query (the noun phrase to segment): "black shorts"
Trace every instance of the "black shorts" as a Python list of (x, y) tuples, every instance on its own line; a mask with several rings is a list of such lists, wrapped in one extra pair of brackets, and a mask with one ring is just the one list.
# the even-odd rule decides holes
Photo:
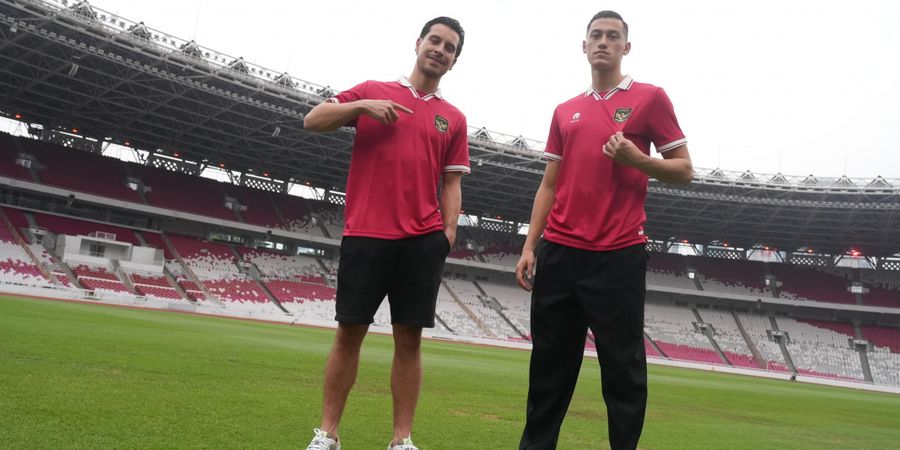
[(344, 237), (341, 243), (335, 321), (350, 324), (372, 324), (377, 310), (386, 295), (389, 301), (392, 323), (421, 327), (434, 327), (436, 302), (446, 257), (450, 250), (450, 245), (443, 230), (430, 234), (398, 240), (392, 240), (364, 237)]

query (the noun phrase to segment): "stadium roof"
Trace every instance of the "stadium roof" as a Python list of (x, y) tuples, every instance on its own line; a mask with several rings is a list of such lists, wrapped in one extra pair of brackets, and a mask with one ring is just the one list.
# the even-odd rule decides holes
[[(330, 87), (308, 82), (199, 45), (81, 2), (30, 0), (0, 0), (0, 109), (10, 115), (20, 113), (25, 121), (68, 129), (76, 128), (84, 135), (141, 148), (178, 152), (181, 158), (206, 163), (343, 192), (354, 131), (346, 129), (327, 134), (308, 133), (301, 127), (304, 114), (334, 91)], [(867, 179), (803, 177), (698, 169), (696, 181), (690, 186), (673, 186), (651, 181), (647, 207), (648, 217), (647, 234), (656, 239), (686, 239), (697, 243), (722, 241), (745, 248), (760, 243), (787, 250), (804, 247), (839, 255), (853, 247), (872, 257), (900, 253), (900, 181), (875, 177)], [(526, 223), (543, 168), (540, 142), (471, 127), (470, 146), (473, 174), (463, 181), (465, 213)]]

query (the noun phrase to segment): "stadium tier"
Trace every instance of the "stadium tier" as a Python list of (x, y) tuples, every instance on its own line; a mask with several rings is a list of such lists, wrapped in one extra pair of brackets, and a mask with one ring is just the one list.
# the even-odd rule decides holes
[(80, 235), (87, 236), (95, 232), (100, 232), (107, 233), (110, 240), (125, 242), (134, 245), (140, 245), (140, 242), (133, 231), (125, 228), (102, 223), (90, 222), (62, 216), (32, 212), (31, 214), (34, 218), (38, 226), (57, 234)]
[(463, 280), (447, 279), (444, 283), (454, 300), (458, 302), (460, 309), (467, 313), (472, 319), (483, 331), (485, 335), (502, 339), (522, 337), (501, 314), (499, 305), (483, 293), (480, 287), (471, 281)]
[(33, 181), (32, 173), (26, 168), (16, 162), (19, 158), (19, 152), (17, 148), (18, 139), (4, 133), (0, 133), (0, 175), (19, 179)]
[(514, 284), (510, 281), (505, 283), (497, 281), (479, 281), (479, 285), (485, 291), (486, 295), (491, 297), (499, 306), (502, 312), (520, 332), (526, 335), (530, 335), (530, 298), (527, 294), (523, 294), (521, 288)]
[(887, 348), (894, 353), (900, 354), (900, 328), (889, 327), (870, 325), (861, 325), (861, 331), (864, 338), (870, 340), (875, 346)]
[(658, 253), (652, 253), (648, 262), (647, 282), (649, 285), (662, 286), (666, 286), (689, 290), (698, 290), (697, 286), (693, 279), (688, 278), (685, 257), (681, 255)]
[(274, 204), (284, 220), (284, 229), (295, 232), (306, 234), (314, 234), (314, 226), (309, 205), (305, 199), (285, 194), (278, 194), (273, 196)]
[(314, 213), (318, 218), (318, 223), (325, 233), (325, 236), (338, 239), (343, 235), (344, 219), (343, 208), (339, 205), (329, 203), (320, 201), (311, 202)]
[(772, 323), (769, 317), (764, 315), (745, 313), (736, 313), (734, 316), (736, 320), (740, 322), (746, 331), (748, 338), (748, 346), (752, 344), (756, 347), (768, 370), (783, 371), (789, 371), (785, 356), (778, 343), (776, 343), (771, 332), (773, 329)]
[(765, 282), (765, 269), (762, 263), (751, 261), (741, 261), (722, 259), (714, 259), (692, 256), (688, 256), (688, 264), (702, 275), (700, 282), (704, 290), (729, 293), (737, 292), (746, 295), (765, 295), (767, 290)]
[(134, 174), (149, 190), (145, 195), (151, 205), (217, 218), (234, 221), (238, 221), (238, 217), (233, 211), (225, 208), (225, 193), (221, 183), (211, 180), (193, 177), (160, 169), (143, 166), (136, 166), (132, 169)]
[[(50, 143), (20, 138), (17, 143), (22, 150), (18, 154), (28, 156), (41, 182), (47, 185), (69, 189), (75, 192), (89, 193), (105, 197), (115, 198), (131, 202), (142, 203), (141, 198), (137, 192), (127, 187), (128, 171), (125, 163), (101, 155), (84, 152), (75, 152)], [(89, 173), (103, 174), (103, 176), (84, 176)]]
[(698, 314), (704, 322), (712, 326), (712, 331), (716, 342), (723, 352), (726, 358), (732, 365), (753, 368), (760, 368), (754, 359), (751, 351), (746, 340), (741, 333), (734, 316), (730, 311), (714, 310), (698, 310)]
[(858, 380), (863, 380), (862, 366), (858, 350), (851, 348), (849, 341), (852, 337), (852, 333), (846, 334), (832, 330), (837, 326), (832, 325), (831, 329), (820, 328), (809, 323), (799, 322), (792, 318), (778, 317), (777, 322), (779, 330), (786, 332), (789, 336), (786, 346), (799, 373), (813, 375)]
[(246, 187), (223, 184), (225, 190), (225, 194), (236, 199), (241, 206), (239, 213), (244, 222), (270, 228), (282, 228), (284, 227), (277, 211), (273, 193), (263, 191)]
[(850, 286), (849, 281), (838, 276), (812, 269), (808, 269), (782, 264), (771, 264), (771, 271), (781, 283), (780, 292), (781, 297), (815, 300), (834, 303), (855, 304), (856, 300), (850, 292)]
[[(59, 172), (61, 177), (71, 176), (70, 161), (99, 167), (113, 178), (131, 176), (150, 188), (146, 195), (152, 205), (206, 216), (276, 228), (317, 236), (340, 238), (342, 231), (343, 211), (341, 206), (322, 201), (316, 201), (240, 186), (235, 186), (164, 169), (127, 163), (82, 151), (61, 147), (48, 143), (4, 135), (0, 147), (11, 149), (21, 147), (33, 149), (32, 153), (49, 161), (63, 161), (40, 169), (42, 177)], [(653, 253), (649, 261), (648, 284), (738, 295), (767, 296), (771, 294), (765, 283), (767, 275), (776, 283), (781, 297), (856, 305), (857, 299), (850, 292), (849, 271), (836, 269), (832, 272), (779, 263), (766, 263), (660, 253)], [(517, 261), (524, 236), (470, 227), (460, 231), (460, 245), (450, 253), (453, 258), (492, 263), (512, 268)], [(860, 298), (863, 305), (900, 307), (900, 291), (896, 272), (860, 270), (860, 276), (866, 287)], [(93, 189), (91, 193), (142, 203), (122, 182), (119, 187), (126, 191)], [(64, 217), (39, 215), (38, 222), (52, 231)], [(117, 229), (106, 230), (99, 224), (97, 230), (122, 235), (118, 239), (137, 244), (134, 234)], [(226, 196), (236, 200), (237, 213), (224, 207)], [(149, 243), (164, 250), (167, 258), (172, 258), (167, 247), (155, 241)], [(7, 156), (13, 159), (18, 152), (7, 150)], [(690, 271), (694, 272), (697, 280), (687, 277)]]

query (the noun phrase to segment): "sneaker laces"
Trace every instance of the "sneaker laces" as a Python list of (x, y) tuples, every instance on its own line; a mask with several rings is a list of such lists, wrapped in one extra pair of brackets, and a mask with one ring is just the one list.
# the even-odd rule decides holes
[(337, 441), (329, 437), (327, 432), (323, 430), (317, 428), (314, 429), (315, 435), (313, 439), (307, 448), (307, 450), (331, 450), (334, 448)]
[(400, 442), (396, 444), (389, 447), (389, 450), (419, 450), (413, 443), (410, 437), (406, 437)]

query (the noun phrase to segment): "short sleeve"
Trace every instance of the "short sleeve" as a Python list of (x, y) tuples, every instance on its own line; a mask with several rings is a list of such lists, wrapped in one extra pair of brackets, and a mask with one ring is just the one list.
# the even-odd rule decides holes
[[(326, 101), (333, 103), (348, 103), (368, 98), (367, 95), (369, 81), (365, 81), (347, 90), (343, 91), (328, 99)], [(345, 124), (345, 126), (356, 127), (356, 119), (354, 119)]]
[(551, 121), (550, 129), (544, 153), (543, 153), (542, 157), (548, 160), (561, 161), (563, 157), (563, 141), (559, 125), (557, 119), (558, 107), (554, 111)]
[(662, 88), (658, 88), (654, 97), (649, 121), (650, 138), (659, 154), (679, 147), (685, 145), (687, 141), (679, 125), (670, 99)]
[(452, 139), (445, 155), (444, 162), (443, 172), (462, 172), (466, 174), (470, 173), (469, 144), (468, 146), (467, 122), (465, 116), (461, 115), (461, 123), (454, 127)]

